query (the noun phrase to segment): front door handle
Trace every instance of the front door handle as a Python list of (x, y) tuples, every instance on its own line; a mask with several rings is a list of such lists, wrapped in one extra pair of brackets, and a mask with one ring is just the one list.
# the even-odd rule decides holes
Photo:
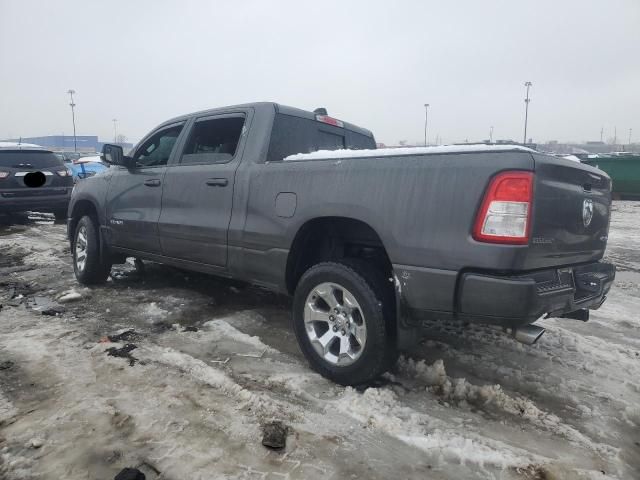
[(152, 187), (156, 187), (161, 185), (161, 181), (158, 179), (149, 179), (144, 181), (144, 185)]
[(219, 186), (223, 187), (228, 185), (228, 179), (224, 178), (210, 178), (206, 180), (206, 185), (211, 186)]

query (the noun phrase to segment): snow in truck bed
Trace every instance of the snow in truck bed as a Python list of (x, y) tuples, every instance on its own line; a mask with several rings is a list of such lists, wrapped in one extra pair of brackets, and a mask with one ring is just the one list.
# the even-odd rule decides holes
[(472, 145), (447, 145), (428, 147), (410, 147), (371, 149), (353, 150), (348, 149), (330, 150), (321, 150), (310, 153), (298, 153), (284, 158), (285, 161), (298, 161), (322, 159), (393, 156), (430, 154), (484, 152), (509, 151), (515, 150), (529, 152), (535, 152), (532, 149), (516, 145), (496, 145), (474, 144)]

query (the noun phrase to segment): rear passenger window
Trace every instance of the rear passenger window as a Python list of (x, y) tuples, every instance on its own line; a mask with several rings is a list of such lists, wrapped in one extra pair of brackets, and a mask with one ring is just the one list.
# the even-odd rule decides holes
[(235, 156), (243, 129), (244, 121), (244, 116), (234, 116), (196, 121), (184, 150), (180, 164), (206, 164), (227, 163)]
[(287, 156), (299, 153), (308, 153), (320, 150), (355, 149), (375, 149), (376, 145), (373, 137), (355, 131), (326, 124), (313, 120), (285, 114), (276, 114), (272, 131), (267, 161), (272, 162), (280, 161)]
[(327, 132), (320, 130), (319, 135), (318, 149), (324, 150), (328, 150), (345, 149), (345, 136)]

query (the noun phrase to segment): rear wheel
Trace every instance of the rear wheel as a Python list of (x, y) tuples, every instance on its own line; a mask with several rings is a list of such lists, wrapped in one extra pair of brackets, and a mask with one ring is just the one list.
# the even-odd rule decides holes
[(350, 264), (327, 262), (312, 266), (301, 278), (295, 292), (293, 310), (293, 325), (301, 350), (313, 368), (325, 377), (344, 385), (357, 385), (371, 381), (385, 371), (395, 357), (395, 346), (392, 339), (389, 317), (392, 313), (390, 298), (385, 293), (384, 275), (374, 275), (355, 263)]
[(100, 241), (97, 223), (91, 216), (83, 216), (77, 223), (74, 237), (73, 248), (73, 260), (75, 276), (80, 283), (87, 284), (95, 284), (104, 282), (107, 278), (110, 272), (112, 266), (110, 261), (104, 261), (100, 253)]

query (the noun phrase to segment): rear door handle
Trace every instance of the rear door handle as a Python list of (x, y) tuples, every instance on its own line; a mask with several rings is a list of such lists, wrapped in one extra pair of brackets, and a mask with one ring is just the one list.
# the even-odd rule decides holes
[(152, 187), (156, 187), (161, 185), (161, 181), (158, 179), (149, 179), (144, 181), (144, 185)]
[(206, 185), (211, 186), (219, 186), (223, 187), (228, 185), (228, 179), (224, 178), (211, 178), (206, 180)]

